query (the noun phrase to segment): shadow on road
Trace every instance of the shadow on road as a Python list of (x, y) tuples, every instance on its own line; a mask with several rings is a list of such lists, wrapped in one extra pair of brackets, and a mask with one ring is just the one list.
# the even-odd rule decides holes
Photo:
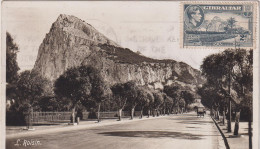
[(185, 121), (182, 121), (177, 123), (188, 124), (192, 124), (205, 125), (208, 123), (209, 124), (214, 123), (210, 121), (187, 121), (189, 122)]
[(167, 119), (172, 120), (197, 120), (200, 119), (195, 116), (191, 116), (187, 117), (189, 116), (182, 116), (184, 115), (177, 117), (171, 117)]
[(182, 139), (195, 140), (199, 140), (204, 139), (201, 137), (205, 135), (198, 135), (187, 133), (176, 132), (160, 131), (116, 131), (114, 132), (108, 132), (98, 133), (107, 136), (111, 136), (128, 137), (136, 137), (153, 138), (169, 138)]
[(185, 127), (188, 128), (201, 128), (199, 127)]

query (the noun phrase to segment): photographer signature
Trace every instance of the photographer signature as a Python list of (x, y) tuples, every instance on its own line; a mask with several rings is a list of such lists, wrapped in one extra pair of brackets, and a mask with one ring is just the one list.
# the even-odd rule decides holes
[(42, 145), (40, 141), (36, 139), (28, 139), (30, 140), (22, 139), (17, 139), (16, 144), (13, 145), (18, 146), (26, 146), (24, 147), (29, 146), (37, 146)]

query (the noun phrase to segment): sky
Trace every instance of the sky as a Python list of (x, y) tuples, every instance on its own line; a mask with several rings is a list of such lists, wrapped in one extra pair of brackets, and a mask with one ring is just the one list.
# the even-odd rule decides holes
[(19, 51), (17, 59), (21, 71), (33, 68), (37, 55), (39, 47), (45, 36), (49, 31), (52, 24), (57, 19), (60, 14), (72, 15), (84, 20), (106, 36), (120, 45), (125, 48), (128, 48), (134, 51), (139, 51), (145, 56), (158, 59), (171, 59), (184, 62), (190, 65), (194, 68), (199, 69), (202, 62), (205, 57), (211, 54), (221, 51), (217, 49), (198, 48), (194, 49), (183, 49), (180, 45), (182, 31), (181, 28), (182, 24), (180, 2), (164, 1), (139, 2), (135, 1), (113, 1), (108, 2), (102, 1), (68, 2), (64, 1), (60, 2), (47, 1), (43, 2), (15, 2), (3, 2), (3, 13), (2, 17), (3, 21), (2, 29), (8, 31), (13, 37), (19, 47)]

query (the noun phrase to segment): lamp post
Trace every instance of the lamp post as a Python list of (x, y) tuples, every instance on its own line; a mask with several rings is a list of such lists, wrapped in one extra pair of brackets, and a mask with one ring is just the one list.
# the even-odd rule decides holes
[(228, 120), (228, 129), (227, 127), (228, 131), (228, 132), (232, 132), (231, 127), (231, 68), (229, 68), (229, 72), (228, 83), (228, 95), (229, 93), (228, 98), (228, 117), (229, 115)]

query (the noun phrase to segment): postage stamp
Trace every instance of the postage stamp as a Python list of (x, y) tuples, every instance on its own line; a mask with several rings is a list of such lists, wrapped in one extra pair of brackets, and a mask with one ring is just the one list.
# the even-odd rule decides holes
[(182, 5), (183, 16), (182, 14), (183, 24), (183, 28), (182, 32), (183, 40), (182, 47), (186, 48), (189, 47), (230, 47), (253, 48), (255, 43), (255, 23), (256, 19), (255, 8), (256, 10), (255, 3), (193, 3), (185, 3)]

